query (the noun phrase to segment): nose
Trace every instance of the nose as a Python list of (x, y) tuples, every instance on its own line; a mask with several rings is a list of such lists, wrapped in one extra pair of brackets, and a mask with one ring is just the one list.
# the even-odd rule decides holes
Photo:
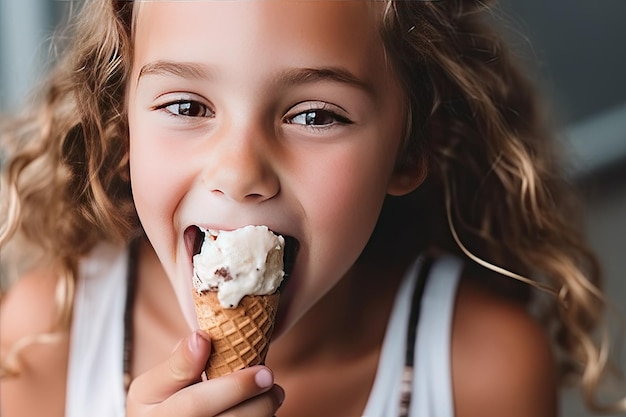
[(271, 145), (268, 141), (266, 135), (241, 132), (221, 132), (215, 142), (216, 144), (208, 151), (209, 157), (205, 162), (202, 174), (202, 182), (213, 194), (239, 202), (260, 202), (270, 199), (279, 193), (280, 187), (279, 179), (272, 165), (271, 156)]

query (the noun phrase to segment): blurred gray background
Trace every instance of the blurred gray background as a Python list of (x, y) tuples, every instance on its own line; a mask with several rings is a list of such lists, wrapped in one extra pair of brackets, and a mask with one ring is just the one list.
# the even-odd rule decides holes
[[(506, 15), (508, 22), (504, 27), (532, 75), (554, 105), (558, 124), (563, 126), (563, 140), (570, 163), (572, 179), (579, 185), (585, 198), (589, 236), (602, 261), (606, 277), (606, 291), (622, 313), (626, 313), (626, 28), (626, 0), (504, 0), (498, 13)], [(52, 0), (0, 0), (0, 110), (9, 114), (28, 105), (28, 93), (36, 84), (45, 70), (50, 50), (49, 38), (56, 25), (67, 13), (69, 2)], [(562, 403), (562, 416), (580, 417), (592, 415), (584, 411), (576, 391), (566, 390)], [(626, 367), (622, 357), (622, 370)]]

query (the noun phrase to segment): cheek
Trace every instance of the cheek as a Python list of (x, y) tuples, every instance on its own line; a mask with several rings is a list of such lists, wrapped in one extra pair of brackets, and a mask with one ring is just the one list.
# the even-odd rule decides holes
[(166, 249), (170, 254), (174, 249), (176, 233), (175, 228), (175, 212), (178, 202), (182, 198), (184, 190), (182, 173), (176, 170), (177, 165), (175, 161), (176, 155), (170, 146), (156, 145), (162, 142), (158, 136), (158, 132), (152, 130), (140, 121), (129, 118), (130, 132), (130, 148), (129, 159), (130, 163), (131, 185), (136, 208), (143, 227), (155, 248), (161, 255)]
[[(376, 223), (386, 193), (387, 185), (392, 169), (392, 157), (386, 157), (388, 150), (379, 148), (375, 150), (369, 149), (362, 152), (348, 152), (338, 155), (334, 158), (325, 158), (324, 164), (310, 171), (307, 185), (299, 187), (307, 192), (302, 192), (301, 201), (305, 201), (307, 216), (309, 218), (315, 251), (322, 251), (325, 259), (336, 259), (337, 266), (345, 270), (356, 259), (365, 245)], [(337, 256), (332, 253), (344, 253), (344, 260)], [(345, 265), (339, 266), (345, 260)]]

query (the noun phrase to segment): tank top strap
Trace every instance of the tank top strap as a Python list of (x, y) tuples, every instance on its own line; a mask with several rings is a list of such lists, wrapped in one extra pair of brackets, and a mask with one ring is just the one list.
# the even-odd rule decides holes
[(429, 273), (420, 308), (420, 319), (415, 341), (416, 345), (414, 356), (414, 379), (412, 387), (412, 395), (413, 399), (410, 411), (410, 417), (454, 417), (454, 401), (451, 364), (451, 342), (453, 321), (458, 283), (460, 279), (463, 267), (461, 260), (453, 256), (445, 255), (436, 259), (433, 263)]
[(457, 258), (446, 255), (432, 259), (419, 257), (408, 270), (398, 290), (383, 343), (375, 380), (363, 416), (370, 417), (406, 416), (411, 417), (454, 417), (452, 385), (450, 362), (452, 321), (457, 287), (462, 269), (462, 262)]
[(123, 417), (125, 413), (125, 397), (123, 373), (124, 314), (126, 298), (126, 284), (128, 252), (125, 248), (103, 244), (96, 247), (80, 265), (76, 288), (70, 340), (70, 351), (68, 369), (66, 403), (66, 417)]

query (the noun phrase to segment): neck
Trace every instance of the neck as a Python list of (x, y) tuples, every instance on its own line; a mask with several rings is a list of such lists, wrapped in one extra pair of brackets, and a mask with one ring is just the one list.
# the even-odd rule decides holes
[(408, 262), (395, 262), (381, 266), (382, 262), (359, 262), (291, 329), (273, 344), (269, 352), (267, 364), (278, 371), (292, 372), (299, 367), (328, 362), (343, 361), (379, 352), (386, 329), (389, 316), (398, 286), (406, 270)]
[(145, 240), (140, 243), (138, 255), (137, 274), (137, 292), (133, 311), (134, 321), (134, 348), (132, 374), (136, 376), (167, 358), (178, 341), (189, 333), (187, 325), (169, 280), (149, 242)]

